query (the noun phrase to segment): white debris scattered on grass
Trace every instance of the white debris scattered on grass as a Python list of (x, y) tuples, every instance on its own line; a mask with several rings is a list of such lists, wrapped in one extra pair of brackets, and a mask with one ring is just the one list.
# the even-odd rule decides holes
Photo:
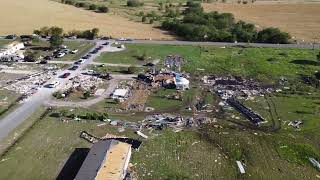
[(19, 78), (13, 81), (14, 82), (7, 83), (8, 85), (3, 88), (5, 89), (29, 96), (37, 92), (37, 90), (41, 87), (49, 80), (53, 77), (54, 73), (53, 71), (49, 71), (47, 72), (37, 73)]

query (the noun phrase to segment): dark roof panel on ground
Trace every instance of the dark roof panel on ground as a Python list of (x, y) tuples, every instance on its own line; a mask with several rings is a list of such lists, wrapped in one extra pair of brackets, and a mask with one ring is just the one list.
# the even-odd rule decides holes
[(100, 167), (104, 160), (107, 152), (112, 145), (113, 143), (117, 143), (117, 141), (113, 140), (106, 140), (104, 141), (100, 141), (94, 144), (91, 149), (85, 160), (82, 165), (78, 173), (75, 178), (75, 180), (94, 180), (97, 175), (98, 171), (99, 171)]

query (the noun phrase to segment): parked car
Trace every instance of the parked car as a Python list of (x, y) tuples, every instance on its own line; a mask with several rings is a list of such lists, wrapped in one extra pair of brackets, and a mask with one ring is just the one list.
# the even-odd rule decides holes
[(59, 77), (62, 78), (66, 78), (70, 76), (72, 74), (70, 73), (64, 73), (64, 74)]
[(88, 59), (92, 56), (88, 54), (89, 55), (87, 55), (81, 58), (84, 59)]
[(59, 81), (55, 81), (51, 83), (46, 85), (46, 87), (50, 88), (54, 88), (58, 86), (60, 84)]
[(47, 60), (42, 60), (38, 63), (41, 64), (47, 64), (48, 63)]
[(64, 49), (60, 52), (62, 52), (66, 54), (70, 53), (70, 50), (68, 49)]
[(57, 54), (56, 57), (59, 58), (63, 57), (67, 54), (61, 52)]
[(95, 54), (99, 51), (95, 49), (96, 50), (94, 50), (89, 53), (94, 54)]
[(73, 64), (81, 64), (85, 62), (85, 60), (81, 59), (77, 61)]
[(61, 45), (60, 48), (65, 49), (68, 47), (65, 45)]
[(45, 55), (44, 60), (53, 60), (55, 58), (51, 56), (46, 56)]
[(150, 62), (148, 64), (147, 62), (144, 66), (148, 67), (152, 67), (156, 65)]
[(78, 51), (78, 49), (75, 49), (71, 51), (72, 54), (76, 54)]
[(73, 70), (73, 71), (78, 69), (80, 67), (78, 66), (73, 66), (67, 70)]
[(107, 42), (102, 45), (109, 45), (109, 42)]

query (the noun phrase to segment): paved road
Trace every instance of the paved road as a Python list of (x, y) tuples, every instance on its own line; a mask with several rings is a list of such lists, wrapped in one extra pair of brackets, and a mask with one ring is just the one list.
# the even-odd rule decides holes
[[(46, 100), (50, 99), (51, 95), (56, 91), (60, 89), (67, 83), (68, 79), (63, 79), (58, 77), (67, 72), (71, 73), (70, 77), (73, 77), (81, 73), (84, 68), (88, 65), (91, 64), (94, 59), (98, 56), (99, 56), (102, 51), (105, 51), (112, 46), (110, 45), (106, 47), (101, 51), (85, 61), (84, 63), (80, 65), (79, 69), (75, 71), (63, 70), (65, 71), (59, 71), (55, 77), (48, 81), (48, 83), (55, 81), (59, 81), (60, 83), (61, 84), (57, 87), (52, 89), (45, 88), (43, 87), (39, 89), (37, 93), (28, 98), (24, 104), (8, 115), (1, 120), (0, 121), (0, 141), (1, 141), (6, 137), (8, 136), (11, 131), (12, 131), (32, 115)], [(96, 47), (101, 45), (103, 41), (99, 41), (96, 43)], [(91, 49), (92, 50), (95, 48)]]
[(196, 45), (211, 46), (226, 47), (245, 46), (253, 47), (270, 48), (287, 48), (306, 49), (318, 49), (320, 48), (320, 44), (275, 44), (255, 43), (236, 43), (216, 42), (201, 42), (181, 41), (166, 41), (146, 40), (134, 40), (132, 41), (121, 41), (122, 43), (129, 44), (153, 44), (172, 45), (193, 45), (198, 46)]
[[(181, 41), (175, 40), (171, 41), (151, 40), (134, 40), (130, 41), (118, 41), (118, 42), (126, 44), (150, 44), (171, 45), (192, 45), (196, 46), (200, 45), (207, 46), (228, 47), (245, 46), (253, 47), (270, 48), (285, 48), (304, 49), (320, 49), (320, 45), (319, 43), (315, 44), (311, 43), (297, 44), (277, 44), (257, 43), (238, 43), (218, 42), (203, 42), (185, 41)], [(90, 40), (79, 39), (75, 40), (67, 40), (70, 41), (79, 41), (96, 42), (103, 41), (101, 40)], [(117, 40), (111, 40), (114, 42)]]
[[(139, 67), (143, 67), (142, 65), (138, 65), (124, 64), (120, 64), (108, 63), (92, 62), (89, 64), (96, 65), (103, 65), (113, 67), (128, 67), (132, 66)], [(70, 61), (48, 61), (48, 63), (53, 64), (74, 64), (74, 62)]]

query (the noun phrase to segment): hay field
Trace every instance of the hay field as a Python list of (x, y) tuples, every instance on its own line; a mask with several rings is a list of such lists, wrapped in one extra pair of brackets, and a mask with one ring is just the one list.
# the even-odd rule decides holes
[(237, 19), (239, 19), (256, 24), (260, 27), (277, 27), (284, 31), (287, 31), (299, 41), (304, 41), (313, 42), (316, 38), (316, 41), (320, 42), (320, 3), (309, 4), (311, 3), (298, 3), (300, 4), (293, 3), (283, 4), (285, 3), (277, 4), (268, 3), (250, 4), (245, 5), (233, 4), (219, 4), (202, 4), (206, 12), (210, 11), (229, 12), (234, 14)]
[(32, 33), (34, 29), (44, 26), (60, 26), (67, 30), (71, 30), (75, 29), (79, 30), (90, 29), (96, 27), (100, 29), (100, 34), (109, 36), (110, 35), (117, 38), (122, 37), (144, 39), (171, 39), (174, 37), (164, 34), (166, 33), (154, 28), (151, 25), (134, 22), (122, 17), (110, 14), (100, 14), (88, 11), (48, 0), (0, 0), (0, 35), (11, 34), (28, 34)]

